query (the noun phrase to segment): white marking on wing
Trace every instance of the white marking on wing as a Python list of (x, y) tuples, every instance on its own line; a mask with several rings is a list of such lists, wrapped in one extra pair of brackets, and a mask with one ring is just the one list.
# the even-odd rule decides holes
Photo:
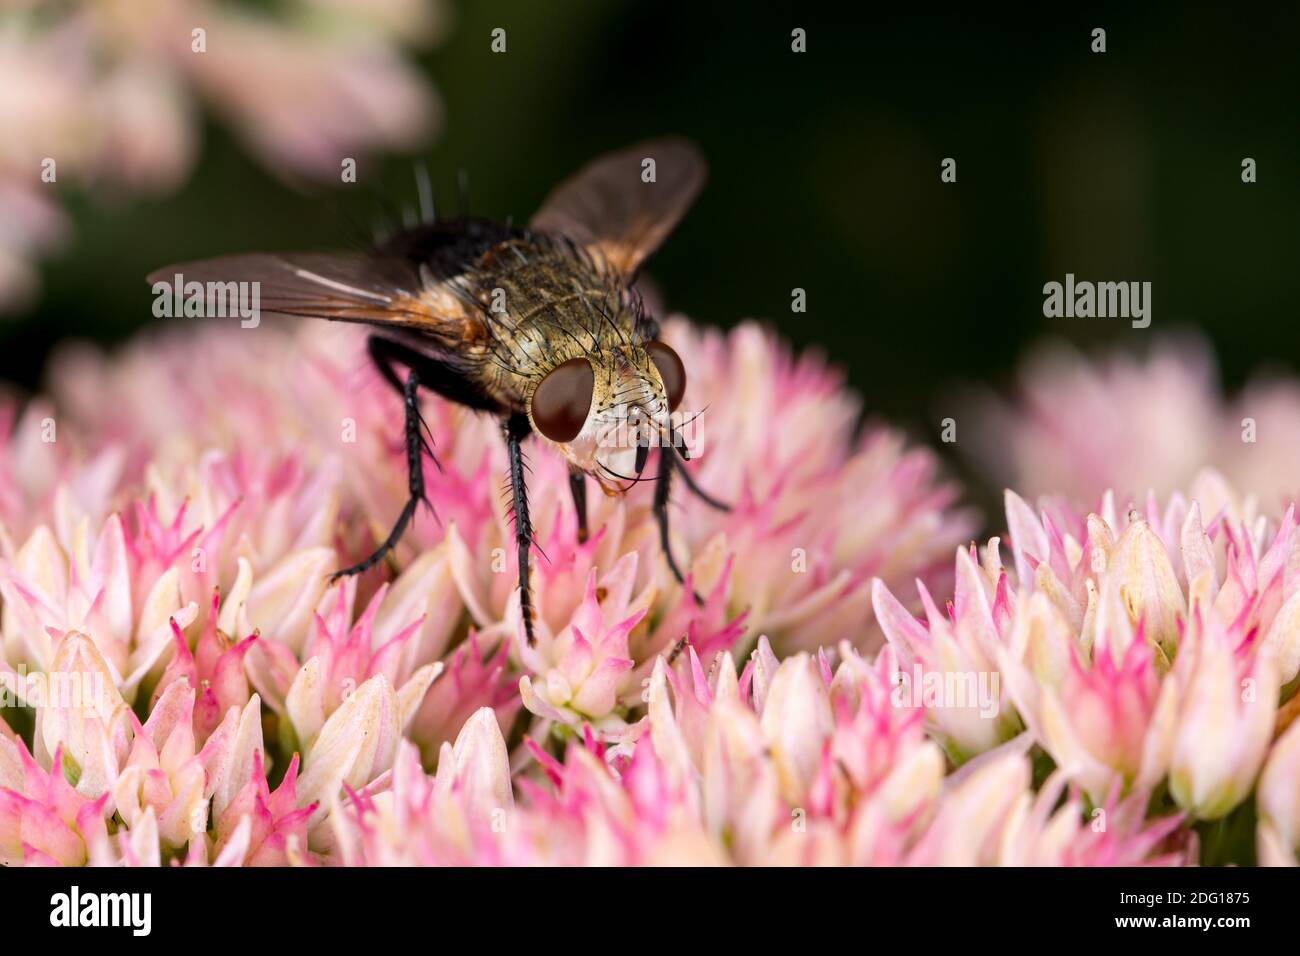
[(295, 268), (294, 271), (297, 276), (313, 281), (332, 289), (382, 303), (392, 303), (391, 297), (353, 287), (346, 284), (329, 279), (301, 268)]

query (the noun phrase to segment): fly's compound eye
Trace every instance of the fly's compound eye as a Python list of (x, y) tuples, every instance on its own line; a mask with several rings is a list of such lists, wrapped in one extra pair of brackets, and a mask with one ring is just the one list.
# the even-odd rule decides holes
[(531, 413), (534, 424), (545, 437), (557, 443), (569, 442), (578, 435), (586, 420), (592, 403), (594, 387), (594, 374), (592, 366), (586, 358), (578, 357), (565, 362), (551, 371), (536, 388), (531, 399)]
[(686, 373), (681, 359), (671, 347), (660, 341), (652, 341), (644, 347), (659, 373), (663, 384), (670, 411), (675, 411), (682, 400), (686, 386)]

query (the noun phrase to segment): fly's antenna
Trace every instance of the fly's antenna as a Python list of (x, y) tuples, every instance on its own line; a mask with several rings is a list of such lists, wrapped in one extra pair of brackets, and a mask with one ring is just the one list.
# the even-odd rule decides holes
[[(707, 411), (709, 406), (705, 406), (685, 421), (681, 423), (681, 428), (685, 429), (694, 422), (706, 411)], [(671, 436), (674, 441), (681, 441), (680, 433), (675, 435)]]
[(420, 205), (421, 219), (424, 224), (429, 225), (436, 223), (436, 207), (427, 164), (421, 163), (415, 167), (416, 186)]

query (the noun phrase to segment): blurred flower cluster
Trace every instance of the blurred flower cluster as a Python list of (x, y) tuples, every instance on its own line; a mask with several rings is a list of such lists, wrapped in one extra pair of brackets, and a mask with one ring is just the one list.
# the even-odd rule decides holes
[[(563, 462), (529, 443), (538, 643), (524, 643), (508, 511), (499, 487), (507, 465), (497, 422), (432, 397), (423, 404), (439, 464), (425, 463), (432, 513), (422, 511), (392, 561), (363, 576), (328, 585), (328, 573), (370, 551), (406, 499), (400, 400), (368, 365), (358, 331), (329, 324), (177, 327), (110, 356), (70, 347), (50, 367), (50, 391), (0, 418), (0, 841), (3, 863), (266, 864), (433, 862), (1090, 860), (1175, 853), (1168, 828), (1115, 798), (1116, 829), (1092, 836), (1074, 793), (1063, 810), (1031, 787), (1031, 759), (1023, 749), (956, 778), (940, 745), (928, 739), (922, 709), (893, 706), (894, 653), (872, 622), (872, 586), (950, 588), (950, 555), (975, 529), (930, 455), (883, 426), (858, 427), (859, 403), (818, 356), (798, 357), (758, 326), (704, 333), (677, 319), (664, 332), (689, 369), (685, 407), (705, 410), (692, 430), (694, 477), (735, 507), (719, 513), (684, 492), (673, 495), (673, 547), (690, 574), (682, 587), (665, 563), (645, 485), (622, 497), (590, 496), (590, 539), (580, 542)], [(943, 835), (991, 797), (984, 845)], [(1015, 847), (992, 845), (1015, 819)]]
[(1275, 371), (1257, 376), (1230, 400), (1224, 398), (1211, 346), (1198, 334), (1187, 331), (1156, 339), (1143, 353), (1120, 349), (1092, 358), (1061, 342), (1041, 346), (1023, 363), (1014, 395), (1005, 399), (986, 390), (965, 397), (973, 411), (972, 441), (958, 443), (999, 484), (1027, 495), (1062, 494), (1081, 506), (1095, 502), (1108, 489), (1121, 496), (1166, 495), (1187, 486), (1204, 466), (1214, 467), (1238, 488), (1275, 511), (1300, 496), (1300, 447), (1293, 438), (1300, 433), (1300, 381)]
[(228, 125), (253, 153), (276, 173), (321, 178), (340, 176), (340, 161), (379, 149), (410, 149), (422, 143), (440, 120), (436, 94), (403, 56), (403, 47), (428, 45), (443, 31), (448, 12), (441, 0), (300, 0), (275, 5), (275, 16), (234, 0), (72, 0), (53, 4), (32, 0), (0, 1), (0, 189), (0, 312), (18, 306), (35, 292), (37, 280), (32, 261), (61, 240), (71, 226), (60, 205), (70, 186), (104, 199), (169, 193), (186, 180), (196, 160), (204, 108)]

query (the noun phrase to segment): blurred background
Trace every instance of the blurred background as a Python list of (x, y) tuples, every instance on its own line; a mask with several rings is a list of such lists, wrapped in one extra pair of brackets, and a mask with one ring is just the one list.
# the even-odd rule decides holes
[[(144, 274), (166, 262), (245, 250), (346, 247), (367, 234), (383, 206), (415, 205), (414, 164), (427, 162), (441, 209), (457, 206), (457, 173), (466, 172), (473, 213), (526, 220), (549, 188), (594, 155), (647, 136), (680, 132), (702, 144), (712, 176), (700, 201), (649, 269), (669, 309), (721, 327), (752, 317), (771, 322), (798, 346), (818, 346), (843, 367), (868, 408), (934, 443), (961, 382), (1005, 386), (1028, 345), (1050, 335), (1089, 347), (1113, 340), (1136, 349), (1178, 326), (1209, 336), (1230, 390), (1262, 365), (1300, 365), (1296, 304), (1300, 299), (1299, 7), (1165, 10), (1103, 3), (1084, 13), (1003, 16), (832, 14), (813, 5), (706, 2), (331, 0), (239, 4), (227, 0), (107, 3), (64, 44), (99, 29), (81, 92), (100, 87), (101, 43), (137, 67), (125, 92), (96, 110), (124, 120), (101, 138), (102, 156), (76, 137), (56, 184), (40, 184), (32, 166), (61, 132), (50, 127), (63, 99), (31, 95), (42, 73), (22, 59), (75, 4), (0, 1), (0, 124), (0, 175), (10, 177), (9, 225), (0, 224), (0, 251), (29, 270), (24, 295), (0, 322), (0, 377), (36, 389), (50, 351), (69, 336), (115, 344), (154, 320)], [(1115, 319), (1044, 319), (1042, 285), (1069, 272), (1081, 279), (1152, 282), (1153, 323), (1146, 331)], [(339, 182), (337, 149), (359, 158), (358, 183)], [(189, 22), (210, 24), (206, 59), (191, 51)], [(59, 44), (48, 44), (62, 83), (73, 73)], [(1242, 158), (1258, 161), (1258, 183), (1241, 183)], [(957, 183), (940, 182), (942, 158), (957, 159)], [(807, 313), (791, 313), (791, 289), (806, 289)], [(791, 52), (792, 28), (807, 30), (807, 53)], [(48, 139), (13, 143), (16, 122)], [(1106, 29), (1106, 53), (1090, 52), (1092, 28)], [(324, 110), (320, 129), (285, 130)], [(493, 29), (506, 30), (506, 53), (491, 52)]]

